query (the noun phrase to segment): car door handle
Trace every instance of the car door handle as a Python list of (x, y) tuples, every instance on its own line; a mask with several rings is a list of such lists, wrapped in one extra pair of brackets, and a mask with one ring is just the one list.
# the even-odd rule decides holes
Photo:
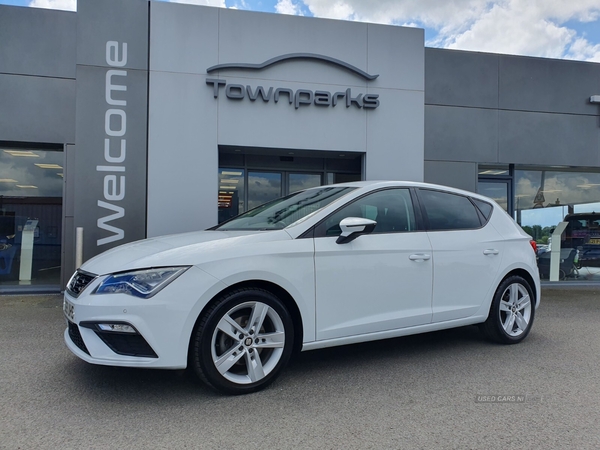
[(428, 254), (413, 254), (409, 256), (409, 259), (412, 261), (423, 261), (428, 260), (432, 257)]
[(495, 249), (487, 249), (483, 251), (484, 256), (485, 255), (497, 255), (499, 254), (499, 250)]

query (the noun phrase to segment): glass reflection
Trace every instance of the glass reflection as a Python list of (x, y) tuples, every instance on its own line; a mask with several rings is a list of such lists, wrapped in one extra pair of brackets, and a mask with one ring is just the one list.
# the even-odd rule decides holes
[(252, 209), (264, 203), (281, 197), (282, 193), (282, 174), (273, 172), (248, 172), (248, 210)]
[(320, 186), (321, 184), (321, 174), (292, 173), (291, 173), (290, 173), (288, 178), (289, 188), (289, 194), (297, 191)]
[[(550, 170), (516, 170), (515, 175), (516, 194), (515, 199), (516, 220), (538, 243), (539, 264), (542, 275), (547, 277), (547, 269), (542, 263), (549, 265), (547, 253), (552, 250), (552, 233), (558, 223), (565, 221), (569, 224), (560, 238), (561, 250), (566, 256), (561, 258), (560, 278), (565, 279), (584, 279), (600, 281), (600, 233), (594, 224), (600, 223), (600, 173)], [(567, 261), (569, 267), (563, 267), (563, 261)]]
[(63, 153), (58, 151), (28, 150), (5, 148), (0, 150), (0, 286), (37, 284), (60, 285), (62, 223), (63, 163)]
[(219, 169), (218, 213), (218, 219), (219, 223), (227, 220), (239, 214), (245, 210), (244, 199), (244, 193), (245, 189), (244, 180), (244, 169)]
[(478, 181), (478, 193), (479, 193), (494, 200), (502, 207), (507, 211), (508, 209), (508, 182), (496, 182)]
[(63, 152), (32, 150), (22, 150), (0, 149), (0, 196), (11, 197), (62, 197), (63, 175)]

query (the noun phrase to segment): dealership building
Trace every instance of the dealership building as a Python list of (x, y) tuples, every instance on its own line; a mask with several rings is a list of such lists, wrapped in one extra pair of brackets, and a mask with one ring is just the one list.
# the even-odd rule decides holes
[[(311, 186), (358, 180), (397, 179), (437, 183), (475, 191), (495, 199), (544, 247), (553, 228), (568, 214), (600, 212), (600, 64), (595, 63), (425, 48), (423, 29), (272, 14), (142, 0), (79, 0), (77, 13), (0, 5), (0, 292), (61, 290), (75, 267), (76, 229), (83, 228), (83, 260), (124, 243), (159, 235), (205, 229), (271, 199)], [(600, 280), (595, 267), (583, 267), (562, 275), (572, 282)], [(592, 214), (586, 229), (593, 239), (593, 227), (600, 229)]]

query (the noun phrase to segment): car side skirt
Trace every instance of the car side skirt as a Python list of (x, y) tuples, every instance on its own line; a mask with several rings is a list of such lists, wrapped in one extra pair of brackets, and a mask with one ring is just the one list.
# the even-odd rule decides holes
[(307, 351), (325, 348), (352, 344), (412, 335), (471, 325), (485, 322), (488, 316), (479, 315), (466, 318), (422, 325), (398, 329), (389, 330), (373, 333), (345, 337), (311, 342), (303, 343), (302, 351)]

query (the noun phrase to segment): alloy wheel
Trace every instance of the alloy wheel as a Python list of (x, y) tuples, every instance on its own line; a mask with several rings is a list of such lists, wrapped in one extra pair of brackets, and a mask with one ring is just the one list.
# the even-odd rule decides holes
[(506, 288), (501, 297), (499, 308), (500, 321), (503, 329), (510, 336), (515, 337), (519, 336), (527, 330), (531, 319), (532, 303), (527, 289), (519, 283), (513, 283)]
[(218, 372), (230, 382), (238, 384), (247, 384), (259, 382), (275, 369), (283, 354), (285, 345), (285, 329), (282, 319), (274, 308), (262, 302), (252, 301), (242, 303), (231, 308), (222, 316), (214, 330), (211, 343), (211, 354), (213, 363)]

